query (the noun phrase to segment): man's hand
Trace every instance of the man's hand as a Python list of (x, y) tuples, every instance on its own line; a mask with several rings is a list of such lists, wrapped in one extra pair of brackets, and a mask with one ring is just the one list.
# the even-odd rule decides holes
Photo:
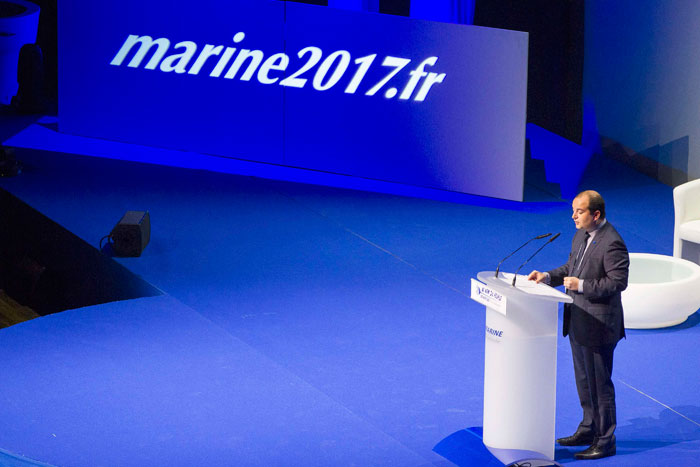
[(543, 273), (535, 270), (528, 275), (528, 280), (533, 281), (537, 282), (535, 283), (540, 283), (545, 280), (547, 276)]
[(579, 285), (579, 279), (576, 277), (565, 277), (563, 280), (563, 284), (565, 287), (567, 289), (575, 291), (578, 291)]

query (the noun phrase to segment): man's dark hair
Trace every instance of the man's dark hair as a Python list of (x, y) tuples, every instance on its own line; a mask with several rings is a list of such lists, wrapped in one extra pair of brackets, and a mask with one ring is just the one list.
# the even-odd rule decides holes
[(577, 198), (584, 196), (588, 199), (588, 209), (592, 214), (596, 211), (600, 211), (600, 220), (604, 219), (606, 215), (605, 210), (605, 202), (601, 195), (597, 192), (593, 190), (587, 190), (578, 194)]

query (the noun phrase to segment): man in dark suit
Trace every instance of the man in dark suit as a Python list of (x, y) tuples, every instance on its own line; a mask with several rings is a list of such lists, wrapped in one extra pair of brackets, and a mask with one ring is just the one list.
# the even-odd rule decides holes
[(626, 245), (616, 230), (605, 218), (605, 204), (603, 199), (596, 191), (584, 191), (575, 198), (572, 204), (574, 220), (577, 230), (572, 242), (572, 249), (567, 263), (548, 272), (533, 271), (528, 278), (537, 282), (548, 282), (553, 286), (564, 285), (573, 302), (564, 306), (563, 336), (569, 335), (572, 351), (577, 389), (583, 413), (583, 419), (573, 435), (556, 440), (561, 446), (590, 446), (586, 449), (575, 454), (576, 459), (596, 459), (613, 455), (616, 451), (615, 437), (616, 419), (615, 392), (611, 377), (613, 368), (613, 353), (618, 341), (625, 336), (621, 293), (628, 285), (629, 257)]

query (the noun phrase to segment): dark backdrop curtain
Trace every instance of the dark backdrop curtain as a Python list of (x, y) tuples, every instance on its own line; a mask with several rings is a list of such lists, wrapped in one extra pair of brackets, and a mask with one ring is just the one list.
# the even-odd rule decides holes
[(584, 30), (584, 0), (476, 0), (474, 19), (476, 25), (523, 31), (529, 32), (528, 92), (527, 115), (528, 121), (577, 143), (581, 143), (582, 125), (582, 101)]
[(299, 3), (311, 4), (315, 5), (328, 6), (328, 0), (281, 0), (284, 1), (293, 1)]

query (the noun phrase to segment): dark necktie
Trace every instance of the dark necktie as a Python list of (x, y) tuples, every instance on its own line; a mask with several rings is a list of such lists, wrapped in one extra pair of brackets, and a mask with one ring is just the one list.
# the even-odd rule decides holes
[(584, 238), (578, 253), (577, 256), (574, 269), (574, 275), (580, 270), (581, 263), (587, 247), (588, 241), (590, 237), (590, 233), (586, 230)]

